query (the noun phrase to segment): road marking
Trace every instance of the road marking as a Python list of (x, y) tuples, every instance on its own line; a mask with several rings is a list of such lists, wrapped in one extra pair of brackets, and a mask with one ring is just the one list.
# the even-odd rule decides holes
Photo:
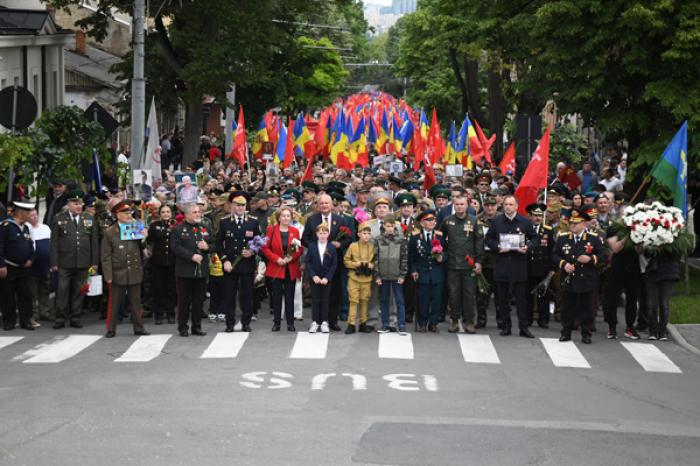
[(677, 366), (659, 349), (653, 344), (642, 343), (620, 342), (623, 346), (643, 368), (646, 372), (679, 373), (683, 371)]
[(219, 332), (200, 357), (201, 358), (236, 358), (250, 334), (247, 332), (241, 332), (225, 333)]
[(96, 335), (72, 335), (65, 338), (49, 343), (40, 345), (16, 357), (16, 359), (23, 359), (29, 357), (22, 363), (57, 363), (68, 359), (76, 355), (103, 337)]
[(127, 351), (114, 362), (147, 362), (153, 360), (161, 354), (163, 348), (172, 335), (166, 334), (141, 336), (129, 347)]
[(557, 367), (590, 368), (590, 365), (572, 341), (562, 342), (555, 338), (540, 338), (540, 339), (553, 363)]
[(0, 337), (0, 349), (10, 345), (23, 339), (24, 337), (20, 336), (18, 337)]
[(482, 363), (499, 364), (500, 362), (499, 358), (490, 337), (487, 335), (469, 335), (459, 334), (458, 336), (461, 349), (465, 362), (476, 363)]
[(414, 353), (411, 335), (402, 335), (398, 333), (385, 333), (379, 334), (378, 353), (379, 358), (398, 359), (414, 359)]
[(295, 344), (289, 357), (292, 359), (324, 359), (326, 356), (329, 339), (329, 333), (318, 333), (312, 334), (305, 332), (298, 332), (296, 338)]

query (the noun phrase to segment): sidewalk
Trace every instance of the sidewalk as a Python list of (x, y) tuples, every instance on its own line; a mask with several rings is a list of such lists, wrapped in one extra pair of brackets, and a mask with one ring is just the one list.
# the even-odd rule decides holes
[[(669, 324), (668, 327), (669, 332), (674, 340), (682, 347), (695, 355), (700, 356), (700, 324)], [(690, 257), (688, 260), (690, 267), (696, 269), (700, 269), (700, 258)]]

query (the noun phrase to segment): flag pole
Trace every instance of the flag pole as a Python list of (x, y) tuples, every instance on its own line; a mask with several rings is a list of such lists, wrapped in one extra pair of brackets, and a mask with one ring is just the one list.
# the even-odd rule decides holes
[(633, 205), (635, 201), (641, 192), (644, 187), (649, 183), (651, 179), (651, 175), (647, 175), (642, 182), (637, 190), (633, 196), (630, 200), (630, 205)]

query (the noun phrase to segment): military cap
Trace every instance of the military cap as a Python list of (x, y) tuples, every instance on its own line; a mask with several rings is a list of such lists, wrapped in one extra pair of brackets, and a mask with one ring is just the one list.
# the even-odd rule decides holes
[(37, 207), (34, 203), (24, 200), (13, 201), (13, 205), (15, 209), (29, 210), (33, 210)]
[(268, 197), (280, 197), (280, 190), (278, 186), (271, 186), (267, 193)]
[(435, 199), (439, 198), (450, 199), (451, 193), (452, 192), (447, 189), (436, 190), (434, 197)]
[(384, 197), (377, 197), (372, 203), (372, 209), (376, 208), (376, 206), (384, 204), (385, 205), (389, 206), (390, 202), (388, 198)]
[(368, 193), (370, 192), (370, 188), (364, 185), (362, 185), (356, 189), (356, 192), (357, 194), (362, 193)]
[(481, 182), (485, 182), (489, 184), (491, 184), (492, 180), (492, 178), (490, 175), (490, 174), (483, 173), (479, 175), (478, 175), (475, 180), (477, 184)]
[(547, 208), (544, 204), (538, 203), (532, 203), (527, 206), (526, 209), (527, 212), (533, 215), (543, 215)]
[(239, 205), (246, 205), (248, 200), (249, 200), (249, 194), (241, 190), (237, 190), (230, 193), (228, 198), (229, 202), (232, 202)]
[(371, 231), (372, 230), (371, 225), (369, 221), (365, 221), (358, 226), (358, 232), (367, 231)]
[(596, 206), (592, 204), (588, 204), (581, 207), (580, 209), (586, 213), (591, 219), (593, 218), (597, 218), (597, 210)]
[(116, 214), (122, 212), (131, 211), (132, 207), (129, 202), (125, 201), (120, 201), (111, 208), (111, 212), (112, 214)]
[(423, 211), (416, 217), (419, 222), (423, 220), (427, 217), (431, 217), (436, 218), (436, 214), (435, 210), (431, 209), (428, 209)]
[(298, 202), (297, 198), (293, 195), (289, 193), (284, 193), (281, 197), (281, 202), (283, 206), (295, 206), (299, 203)]
[(330, 192), (328, 192), (328, 194), (334, 202), (342, 202), (346, 200), (345, 196), (341, 193), (336, 190), (330, 190)]
[(293, 188), (289, 188), (283, 193), (283, 197), (287, 195), (293, 196), (298, 203), (301, 199), (301, 192), (297, 189)]
[(431, 198), (434, 198), (436, 193), (441, 190), (445, 190), (446, 189), (444, 185), (438, 184), (434, 184), (428, 191), (428, 192)]
[(409, 193), (399, 193), (394, 200), (396, 206), (400, 207), (404, 205), (411, 205), (415, 206), (417, 203), (417, 199), (413, 194)]
[(83, 191), (77, 189), (69, 192), (66, 197), (68, 201), (83, 201), (85, 195)]
[(483, 205), (497, 205), (497, 199), (492, 195), (485, 195), (483, 201)]
[(575, 208), (571, 210), (569, 218), (569, 223), (573, 224), (588, 221), (591, 219), (589, 215), (583, 209), (579, 208)]
[(559, 182), (555, 182), (550, 186), (548, 191), (549, 193), (554, 194), (565, 196), (567, 194), (567, 190), (565, 186)]
[(316, 184), (311, 181), (302, 181), (302, 191), (306, 192), (307, 191), (314, 191), (312, 192), (317, 193), (319, 192), (319, 188)]
[(96, 202), (96, 197), (93, 195), (87, 195), (85, 199), (85, 207), (91, 207), (95, 206)]
[(57, 177), (52, 179), (50, 183), (52, 185), (67, 185), (66, 180)]
[(399, 186), (402, 185), (402, 181), (401, 179), (397, 177), (392, 175), (393, 176), (389, 176), (389, 183), (391, 183), (399, 185)]

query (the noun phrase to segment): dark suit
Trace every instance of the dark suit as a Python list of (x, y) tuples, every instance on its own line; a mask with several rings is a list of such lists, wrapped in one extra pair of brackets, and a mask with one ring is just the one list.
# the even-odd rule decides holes
[[(324, 321), (329, 321), (329, 302), (330, 292), (338, 262), (338, 256), (335, 247), (329, 242), (323, 258), (320, 257), (317, 240), (309, 244), (306, 256), (305, 263), (306, 271), (310, 279), (312, 295), (312, 315), (313, 321), (320, 325)], [(325, 278), (329, 280), (328, 285), (320, 285), (313, 282), (314, 275), (320, 278)]]
[[(337, 251), (339, 257), (337, 266), (331, 284), (330, 296), (329, 323), (332, 326), (337, 325), (339, 311), (342, 306), (342, 292), (343, 284), (342, 275), (344, 268), (342, 259), (347, 249), (354, 239), (353, 226), (344, 215), (334, 213), (330, 215), (330, 231), (329, 242), (337, 241), (341, 244)], [(316, 241), (316, 227), (322, 223), (323, 219), (321, 213), (316, 213), (309, 216), (306, 221), (304, 231), (302, 237), (302, 244), (308, 248), (310, 244)], [(349, 235), (344, 235), (339, 239), (341, 227), (347, 227), (350, 231)]]
[(426, 241), (424, 231), (420, 229), (411, 234), (408, 246), (408, 266), (409, 274), (418, 273), (417, 286), (418, 316), (418, 323), (422, 328), (429, 324), (437, 326), (442, 308), (444, 286), (446, 278), (444, 265), (447, 259), (447, 244), (439, 231), (432, 231), (433, 237), (439, 240), (443, 248), (443, 262), (438, 262), (432, 258), (431, 245)]

